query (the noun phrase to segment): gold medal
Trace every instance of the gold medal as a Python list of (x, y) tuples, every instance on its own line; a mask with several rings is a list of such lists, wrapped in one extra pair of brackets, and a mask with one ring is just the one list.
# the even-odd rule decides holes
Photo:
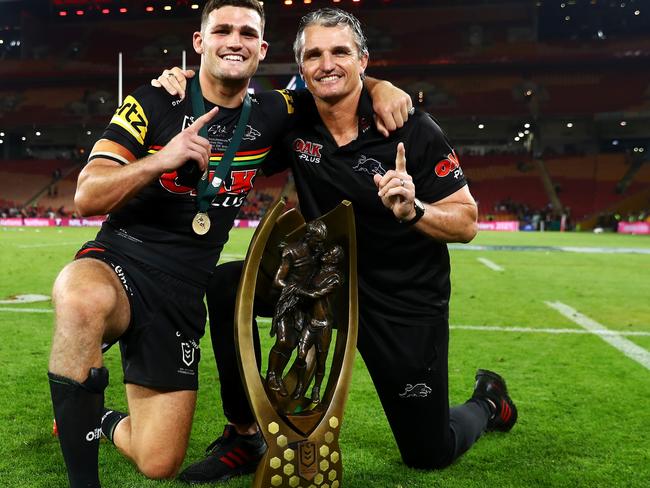
[(208, 214), (204, 212), (198, 212), (195, 216), (192, 222), (192, 228), (195, 233), (199, 235), (205, 235), (209, 231), (211, 223)]

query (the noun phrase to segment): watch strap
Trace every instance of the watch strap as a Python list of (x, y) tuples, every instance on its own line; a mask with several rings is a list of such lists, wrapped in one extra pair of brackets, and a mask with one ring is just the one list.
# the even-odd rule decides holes
[(425, 212), (424, 206), (418, 199), (414, 199), (414, 208), (416, 213), (414, 217), (408, 220), (403, 220), (399, 222), (405, 226), (409, 226), (413, 225), (419, 221), (423, 216)]

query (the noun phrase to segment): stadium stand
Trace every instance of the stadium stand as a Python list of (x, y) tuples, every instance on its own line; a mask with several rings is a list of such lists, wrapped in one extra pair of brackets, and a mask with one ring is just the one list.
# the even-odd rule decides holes
[[(645, 165), (623, 195), (617, 192), (617, 185), (627, 170), (630, 163), (626, 155), (616, 154), (598, 154), (600, 155), (555, 157), (545, 159), (544, 162), (564, 208), (569, 210), (573, 218), (579, 221), (588, 220), (604, 209), (615, 208), (617, 203), (650, 187), (650, 166)], [(545, 209), (549, 204), (549, 198), (544, 189), (539, 172), (530, 159), (523, 159), (515, 155), (471, 156), (462, 157), (463, 168), (470, 181), (471, 191), (479, 203), (479, 210), (484, 219), (507, 220), (518, 213), (512, 211), (515, 201), (520, 210), (525, 209), (529, 211)], [(503, 205), (504, 201), (511, 204)]]
[(2, 181), (2, 199), (19, 208), (35, 209), (39, 216), (45, 214), (47, 208), (60, 209), (60, 213), (70, 214), (74, 212), (74, 192), (79, 171), (79, 166), (68, 161), (54, 160), (12, 160), (10, 161), (0, 161), (0, 181)]
[(243, 219), (257, 220), (261, 219), (272, 202), (282, 197), (288, 181), (288, 173), (284, 172), (268, 177), (264, 176), (255, 178), (253, 187), (240, 211), (238, 218)]
[[(367, 0), (358, 5), (342, 5), (358, 14), (368, 33), (371, 55), (369, 73), (392, 81), (410, 92), (417, 106), (433, 114), (455, 144), (485, 218), (504, 219), (530, 212), (570, 212), (573, 219), (591, 225), (598, 214), (623, 208), (631, 215), (640, 215), (650, 203), (635, 197), (649, 188), (648, 165), (642, 156), (650, 151), (647, 129), (650, 119), (650, 23), (645, 15), (635, 16), (630, 8), (612, 7), (606, 2), (570, 6), (579, 23), (566, 22), (564, 13), (546, 2), (491, 1), (473, 0), (429, 2), (416, 0)], [(124, 94), (158, 74), (163, 67), (179, 64), (183, 48), (190, 66), (198, 64), (198, 56), (192, 51), (189, 25), (197, 15), (182, 1), (176, 13), (135, 11), (140, 2), (129, 2), (130, 14), (101, 16), (96, 8), (83, 17), (57, 15), (64, 3), (48, 2), (50, 10), (30, 7), (30, 2), (19, 2), (22, 10), (6, 17), (14, 44), (0, 44), (0, 135), (0, 160), (22, 160), (21, 167), (61, 154), (71, 162), (81, 160), (117, 104), (117, 53), (123, 52)], [(255, 78), (257, 88), (283, 87), (294, 74), (291, 44), (298, 17), (313, 7), (297, 2), (289, 9), (278, 2), (267, 2), (267, 36), (272, 48), (262, 67), (269, 73)], [(58, 197), (46, 193), (51, 171), (14, 170), (0, 163), (0, 198), (23, 205), (43, 188), (40, 207), (72, 207), (67, 186), (74, 174), (60, 182)], [(291, 180), (268, 185), (259, 177), (247, 212), (253, 215), (267, 197), (291, 194)], [(24, 186), (27, 178), (31, 189), (18, 194), (15, 186)], [(93, 1), (75, 0), (75, 5), (94, 5)], [(33, 136), (35, 129), (45, 132), (39, 139)], [(553, 193), (543, 183), (547, 174)], [(524, 136), (523, 123), (533, 124)], [(101, 3), (111, 6), (120, 2), (107, 0)]]

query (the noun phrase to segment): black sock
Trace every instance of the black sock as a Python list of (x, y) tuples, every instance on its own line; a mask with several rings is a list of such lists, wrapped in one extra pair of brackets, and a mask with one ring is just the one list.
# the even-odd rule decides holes
[(103, 414), (101, 418), (101, 427), (102, 433), (108, 440), (114, 444), (114, 440), (113, 437), (115, 429), (119, 422), (128, 416), (129, 414), (121, 412), (104, 408), (103, 410)]
[(101, 436), (100, 421), (103, 407), (104, 391), (108, 383), (108, 370), (104, 367), (90, 369), (88, 378), (81, 384), (71, 379), (48, 372), (52, 400), (60, 445), (67, 469), (70, 484), (70, 488), (99, 488), (98, 463), (99, 440)]

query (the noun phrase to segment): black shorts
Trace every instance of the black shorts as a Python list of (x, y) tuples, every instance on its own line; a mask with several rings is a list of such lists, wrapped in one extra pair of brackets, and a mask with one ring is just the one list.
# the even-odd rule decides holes
[(128, 329), (119, 339), (125, 383), (131, 383), (151, 388), (167, 390), (198, 390), (198, 364), (200, 360), (199, 342), (205, 331), (206, 313), (203, 298), (205, 290), (169, 275), (158, 269), (132, 259), (97, 241), (89, 241), (78, 252), (75, 259), (86, 258), (98, 259), (109, 264), (120, 280), (129, 300), (131, 312), (131, 319)]

